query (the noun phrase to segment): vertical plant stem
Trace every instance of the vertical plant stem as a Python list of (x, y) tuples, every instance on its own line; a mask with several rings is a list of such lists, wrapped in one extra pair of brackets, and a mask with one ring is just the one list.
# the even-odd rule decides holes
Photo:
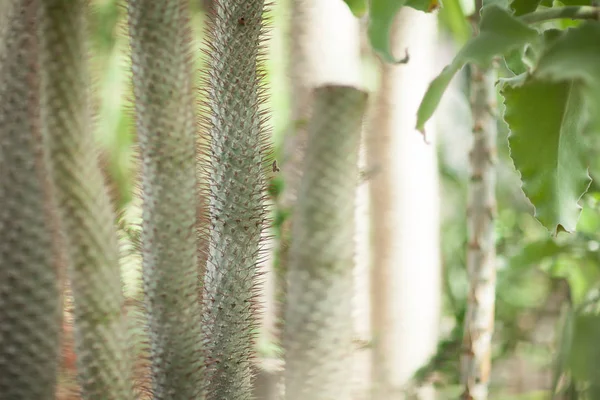
[(133, 77), (138, 138), (141, 152), (142, 169), (143, 227), (142, 240), (143, 276), (149, 322), (153, 384), (154, 399), (200, 399), (202, 386), (200, 293), (197, 262), (196, 207), (197, 198), (195, 125), (190, 48), (189, 9), (184, 0), (129, 0), (128, 6), (132, 53)]
[[(462, 398), (466, 400), (483, 400), (487, 399), (491, 368), (492, 337), (494, 328), (494, 318), (496, 275), (494, 220), (496, 212), (495, 184), (496, 132), (495, 108), (496, 96), (493, 70), (483, 70), (473, 65), (471, 72), (471, 104), (473, 119), (473, 148), (469, 155), (471, 172), (467, 216), (468, 235), (467, 266), (469, 285), (468, 301), (464, 328), (462, 366), (462, 383), (464, 387)], [(477, 0), (475, 14), (478, 19), (482, 1)]]
[(358, 153), (363, 115), (367, 104), (367, 93), (354, 88), (342, 86), (325, 86), (316, 89), (314, 109), (309, 128), (309, 138), (302, 181), (300, 187), (293, 228), (293, 240), (290, 255), (284, 334), (284, 345), (286, 361), (285, 380), (286, 400), (307, 399), (319, 400), (332, 399), (349, 400), (353, 389), (351, 383), (353, 347), (353, 321), (352, 317), (354, 237), (354, 220), (356, 188), (358, 181)]
[(133, 398), (131, 375), (131, 361), (128, 350), (128, 337), (123, 313), (124, 303), (120, 273), (119, 256), (114, 214), (97, 160), (97, 152), (92, 134), (87, 65), (86, 24), (87, 0), (40, 0), (39, 22), (41, 81), (41, 119), (44, 134), (48, 136), (53, 179), (57, 192), (57, 204), (66, 236), (71, 285), (74, 301), (75, 335), (78, 375), (84, 399), (106, 399), (125, 400)]
[(251, 359), (254, 355), (254, 342), (257, 326), (255, 293), (262, 232), (266, 217), (264, 202), (266, 179), (266, 168), (270, 167), (266, 134), (264, 129), (265, 117), (260, 107), (265, 94), (261, 82), (264, 74), (260, 68), (263, 52), (264, 0), (221, 0), (214, 3), (207, 43), (209, 55), (207, 78), (208, 91), (205, 124), (211, 135), (209, 152), (210, 162), (209, 176), (210, 244), (205, 276), (204, 321), (207, 361), (206, 400), (246, 400), (251, 398)]
[(39, 78), (38, 45), (36, 34), (36, 12), (39, 3), (35, 0), (12, 0), (3, 5), (7, 24), (0, 39), (0, 106), (0, 340), (0, 399), (21, 400), (35, 399), (50, 400), (55, 398), (62, 322), (61, 284), (63, 276), (64, 261), (61, 257), (56, 211), (53, 204), (46, 144), (40, 128), (39, 109)]

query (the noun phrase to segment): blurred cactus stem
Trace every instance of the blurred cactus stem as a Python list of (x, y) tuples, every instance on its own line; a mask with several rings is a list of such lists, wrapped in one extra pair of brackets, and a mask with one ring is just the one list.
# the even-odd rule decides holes
[(124, 308), (114, 210), (110, 202), (98, 161), (98, 154), (92, 130), (86, 43), (88, 4), (87, 0), (38, 0), (40, 5), (38, 14), (40, 43), (39, 52), (41, 84), (41, 127), (49, 142), (51, 165), (57, 197), (57, 205), (66, 237), (70, 279), (74, 301), (75, 335), (78, 375), (83, 399), (114, 399), (125, 400), (133, 398), (130, 358)]
[(53, 201), (45, 139), (40, 128), (39, 103), (39, 68), (36, 12), (38, 4), (37, 0), (11, 0), (3, 3), (1, 8), (5, 15), (0, 16), (7, 24), (1, 27), (0, 44), (0, 256), (0, 400), (50, 400), (55, 398), (62, 320), (61, 290), (64, 265), (60, 252), (57, 219)]
[(288, 275), (284, 335), (286, 400), (310, 399), (315, 400), (350, 400), (352, 391), (351, 381), (353, 346), (353, 330), (352, 307), (353, 290), (355, 194), (358, 181), (358, 154), (363, 118), (367, 104), (367, 93), (352, 87), (342, 86), (321, 86), (314, 91), (314, 110), (308, 127), (309, 135), (304, 170), (298, 194), (295, 218), (293, 222)]

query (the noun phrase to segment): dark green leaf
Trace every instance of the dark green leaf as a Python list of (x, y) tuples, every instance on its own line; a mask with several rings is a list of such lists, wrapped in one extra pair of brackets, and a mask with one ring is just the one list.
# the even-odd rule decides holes
[[(596, 110), (600, 110), (600, 23), (588, 21), (575, 28), (569, 29), (561, 35), (556, 35), (556, 39), (549, 43), (539, 59), (534, 75), (538, 78), (561, 81), (573, 79), (584, 82), (587, 99)], [(594, 123), (596, 127), (600, 127), (600, 116), (596, 111), (592, 116), (596, 117)]]
[(364, 15), (366, 13), (367, 9), (367, 1), (365, 0), (344, 0), (352, 12), (355, 16), (360, 17)]
[(537, 38), (537, 31), (528, 27), (498, 6), (491, 5), (483, 9), (480, 34), (468, 42), (453, 60), (430, 85), (419, 108), (417, 118), (417, 129), (423, 131), (425, 122), (430, 118), (437, 107), (444, 92), (454, 76), (466, 63), (471, 62), (486, 68), (496, 55), (502, 55), (527, 43)]
[(535, 11), (540, 4), (541, 0), (513, 0), (510, 5), (510, 7), (514, 12), (514, 16), (518, 16), (529, 13)]
[(582, 159), (582, 146), (581, 137), (589, 126), (589, 114), (584, 102), (582, 85), (572, 81), (555, 83), (528, 79), (520, 86), (504, 85), (503, 92), (506, 108), (504, 118), (511, 131), (509, 138), (512, 159), (516, 168), (521, 174), (523, 191), (535, 207), (535, 215), (545, 227), (555, 233), (561, 230), (574, 231), (581, 209), (577, 202), (587, 189), (590, 183), (587, 167)]

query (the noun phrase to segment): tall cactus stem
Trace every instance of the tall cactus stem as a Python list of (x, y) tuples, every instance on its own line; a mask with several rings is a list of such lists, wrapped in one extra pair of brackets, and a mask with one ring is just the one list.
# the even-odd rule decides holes
[(58, 222), (53, 202), (45, 140), (40, 129), (38, 41), (36, 35), (36, 10), (39, 3), (35, 0), (10, 0), (2, 6), (7, 25), (2, 30), (0, 57), (0, 281), (0, 400), (54, 399), (58, 369), (62, 315), (61, 289), (64, 265), (59, 240)]
[(311, 399), (315, 400), (350, 399), (352, 391), (351, 381), (353, 346), (352, 298), (353, 294), (354, 234), (355, 193), (358, 182), (358, 154), (363, 115), (367, 104), (367, 94), (360, 90), (345, 86), (324, 86), (315, 90), (313, 113), (309, 125), (309, 136), (304, 169), (297, 200), (290, 254), (284, 334), (284, 347), (286, 360), (285, 383), (287, 400)]
[(133, 398), (131, 375), (131, 361), (128, 350), (127, 326), (123, 312), (124, 306), (119, 261), (119, 253), (114, 214), (98, 163), (98, 156), (92, 132), (87, 65), (86, 24), (88, 0), (40, 0), (40, 9), (37, 17), (39, 22), (41, 81), (41, 117), (43, 133), (48, 137), (53, 178), (57, 194), (57, 205), (66, 237), (71, 286), (74, 300), (75, 342), (79, 382), (83, 399), (106, 399), (125, 400)]
[(256, 296), (258, 271), (257, 266), (262, 249), (261, 235), (267, 219), (265, 206), (267, 169), (270, 165), (270, 150), (267, 144), (266, 115), (261, 105), (264, 100), (263, 71), (261, 67), (264, 54), (265, 0), (220, 0), (215, 2), (210, 17), (207, 41), (208, 65), (205, 77), (207, 90), (204, 125), (211, 138), (206, 151), (211, 167), (207, 170), (210, 222), (210, 239), (205, 277), (203, 324), (206, 344), (206, 400), (247, 400), (251, 398), (251, 360), (254, 356), (254, 343), (257, 324), (257, 305)]
[(142, 167), (142, 232), (143, 277), (149, 323), (153, 382), (152, 391), (155, 399), (200, 399), (202, 389), (201, 312), (196, 225), (196, 122), (194, 114), (195, 97), (192, 85), (192, 66), (189, 47), (191, 35), (187, 2), (182, 0), (128, 0), (128, 7), (132, 54), (133, 78), (138, 137)]

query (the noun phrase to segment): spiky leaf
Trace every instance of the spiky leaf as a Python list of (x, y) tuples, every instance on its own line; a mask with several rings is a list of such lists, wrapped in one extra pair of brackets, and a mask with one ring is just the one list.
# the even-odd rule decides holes
[(554, 83), (529, 79), (520, 86), (505, 86), (502, 91), (506, 107), (504, 118), (511, 131), (509, 138), (512, 158), (516, 168), (520, 172), (523, 183), (523, 190), (535, 207), (535, 215), (543, 225), (555, 233), (559, 230), (574, 231), (580, 211), (579, 199), (587, 189), (590, 183), (587, 167), (582, 157), (582, 135), (589, 131), (589, 111), (585, 106), (582, 84), (571, 81)]
[(133, 78), (138, 135), (142, 164), (143, 231), (142, 238), (143, 274), (150, 332), (153, 381), (153, 395), (155, 399), (199, 399), (203, 386), (201, 344), (200, 282), (197, 256), (198, 248), (195, 230), (197, 196), (194, 98), (189, 45), (190, 41), (189, 10), (184, 0), (129, 0), (128, 7), (132, 52)]
[(64, 261), (61, 257), (56, 215), (51, 190), (46, 144), (40, 128), (39, 111), (39, 65), (37, 61), (36, 14), (38, 3), (34, 0), (7, 1), (2, 7), (8, 22), (0, 37), (0, 136), (0, 398), (19, 400), (35, 399), (50, 400), (55, 398), (62, 314), (61, 279), (64, 275)]
[(358, 180), (358, 150), (360, 141), (361, 123), (366, 104), (367, 96), (365, 92), (349, 87), (326, 86), (316, 89), (314, 110), (309, 129), (309, 140), (305, 165), (294, 217), (292, 242), (290, 253), (284, 346), (286, 357), (286, 400), (312, 399), (316, 400), (339, 399), (350, 399), (350, 385), (352, 346), (352, 321), (354, 208), (356, 187)]
[(469, 41), (461, 50), (450, 65), (446, 66), (439, 76), (432, 81), (422, 101), (417, 114), (417, 129), (422, 131), (427, 120), (431, 117), (438, 105), (444, 92), (457, 72), (467, 63), (471, 62), (483, 67), (488, 66), (495, 56), (504, 54), (521, 46), (537, 37), (537, 32), (515, 18), (507, 11), (495, 5), (491, 5), (483, 9), (479, 35)]

